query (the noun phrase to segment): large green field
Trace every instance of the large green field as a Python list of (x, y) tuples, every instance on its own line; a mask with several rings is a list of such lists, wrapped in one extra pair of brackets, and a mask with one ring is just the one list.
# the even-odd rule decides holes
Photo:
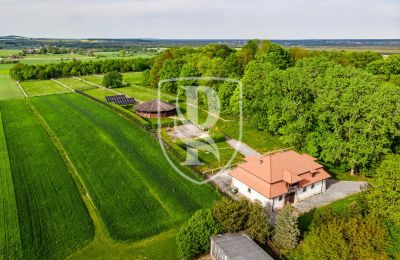
[[(9, 259), (13, 256), (20, 256), (24, 259), (58, 259), (66, 257), (90, 241), (93, 236), (93, 225), (86, 209), (81, 199), (80, 194), (66, 165), (42, 124), (30, 108), (28, 100), (0, 101), (0, 108), (4, 131), (4, 137), (0, 138), (2, 170), (0, 178), (2, 186), (1, 193), (5, 195), (0, 198), (3, 203), (0, 204), (0, 231), (6, 231), (0, 233), (0, 258)], [(7, 164), (7, 153), (9, 158), (9, 168)]]
[(25, 81), (20, 83), (22, 87), (28, 96), (33, 97), (31, 96), (36, 96), (54, 94), (69, 92), (71, 91), (61, 85), (51, 80), (35, 80), (33, 81)]
[(21, 52), (21, 50), (15, 49), (0, 49), (0, 57), (7, 57), (11, 55), (17, 54)]
[(7, 75), (9, 74), (9, 70), (14, 66), (17, 64), (0, 64), (0, 75)]
[(3, 129), (2, 117), (0, 112), (0, 183), (0, 235), (0, 259), (8, 259), (21, 258), (22, 255), (20, 235), (18, 219), (17, 206), (15, 196), (10, 164), (5, 136)]
[(63, 84), (75, 90), (82, 90), (94, 88), (96, 87), (92, 85), (82, 81), (75, 78), (61, 78), (63, 79), (58, 79), (56, 80)]
[(24, 96), (22, 92), (15, 81), (11, 79), (12, 78), (8, 75), (0, 75), (0, 100), (16, 98), (23, 98)]
[(164, 158), (158, 143), (143, 130), (130, 121), (117, 115), (113, 111), (77, 94), (40, 97), (31, 100), (43, 116), (62, 143), (85, 183), (89, 193), (107, 226), (110, 234), (114, 239), (132, 241), (146, 238), (176, 226), (183, 222), (197, 209), (211, 206), (212, 201), (220, 196), (211, 187), (192, 184), (177, 174)]

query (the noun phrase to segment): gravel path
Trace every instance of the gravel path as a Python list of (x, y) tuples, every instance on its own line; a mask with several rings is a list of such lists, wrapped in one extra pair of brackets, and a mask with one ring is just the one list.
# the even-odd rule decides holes
[(237, 151), (246, 157), (258, 155), (259, 156), (261, 156), (261, 154), (257, 152), (257, 151), (250, 147), (246, 144), (233, 139), (231, 139), (226, 142), (233, 148), (238, 150)]
[(293, 204), (293, 206), (301, 212), (308, 212), (314, 208), (323, 206), (335, 201), (342, 199), (352, 194), (357, 193), (361, 191), (361, 187), (367, 184), (367, 182), (359, 181), (347, 181), (327, 180), (327, 184), (328, 188), (324, 193), (316, 195), (302, 201)]

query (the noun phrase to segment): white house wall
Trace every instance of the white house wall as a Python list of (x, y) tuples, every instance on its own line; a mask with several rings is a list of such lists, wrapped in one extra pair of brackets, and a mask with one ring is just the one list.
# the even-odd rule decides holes
[[(264, 207), (269, 206), (270, 208), (273, 204), (273, 209), (283, 207), (285, 202), (285, 196), (283, 195), (279, 201), (279, 197), (272, 199), (267, 198), (251, 188), (249, 193), (248, 189), (249, 187), (240, 181), (232, 177), (232, 186), (236, 187), (239, 193), (252, 201), (259, 201)], [(325, 191), (326, 189), (326, 181), (324, 180), (319, 182), (315, 183), (313, 188), (311, 188), (311, 185), (306, 186), (306, 191), (303, 191), (303, 188), (296, 191), (295, 202), (300, 201)]]
[(297, 190), (296, 193), (295, 201), (300, 201), (315, 195), (325, 191), (326, 189), (325, 184), (325, 180), (315, 183), (313, 189), (312, 187), (311, 189), (312, 185), (309, 185), (305, 187), (304, 188), (306, 188), (306, 191), (303, 191), (303, 188)]
[(247, 198), (253, 201), (258, 200), (264, 207), (272, 204), (272, 200), (269, 199), (262, 195), (256, 191), (250, 188), (251, 190), (250, 194), (248, 191), (248, 189), (249, 187), (238, 180), (234, 178), (232, 178), (232, 186), (236, 187), (238, 190), (238, 192)]

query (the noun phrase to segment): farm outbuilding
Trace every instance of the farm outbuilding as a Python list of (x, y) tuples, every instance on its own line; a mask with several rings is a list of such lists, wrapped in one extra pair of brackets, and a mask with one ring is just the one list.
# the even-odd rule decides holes
[(221, 234), (211, 237), (211, 251), (210, 253), (213, 260), (249, 260), (247, 259), (256, 260), (273, 260), (273, 258), (268, 254), (250, 238), (244, 234), (240, 233), (227, 233), (225, 234)]
[(135, 108), (137, 114), (143, 117), (150, 118), (163, 117), (167, 117), (171, 116), (176, 115), (176, 106), (173, 104), (161, 101), (156, 99), (151, 101), (145, 102), (137, 105)]

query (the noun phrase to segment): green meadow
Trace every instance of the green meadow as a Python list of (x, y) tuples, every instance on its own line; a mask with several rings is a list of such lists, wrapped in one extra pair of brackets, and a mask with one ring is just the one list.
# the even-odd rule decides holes
[[(113, 239), (132, 241), (145, 238), (176, 226), (187, 218), (197, 209), (210, 206), (212, 201), (219, 197), (211, 188), (190, 183), (174, 172), (162, 154), (158, 142), (151, 137), (133, 123), (119, 116), (113, 111), (77, 94), (70, 94), (33, 98), (32, 102), (58, 137), (87, 185), (89, 193), (104, 220)], [(80, 122), (73, 125), (69, 122)]]
[(69, 92), (71, 91), (59, 84), (54, 81), (50, 80), (37, 80), (33, 81), (25, 81), (20, 83), (22, 87), (28, 96), (36, 96), (53, 94), (57, 94), (62, 93)]
[[(0, 107), (4, 134), (0, 134), (2, 173), (0, 177), (2, 185), (1, 193), (5, 195), (0, 198), (3, 203), (0, 204), (0, 230), (2, 235), (0, 239), (0, 258), (9, 259), (22, 257), (24, 259), (58, 259), (66, 257), (90, 241), (94, 233), (92, 222), (82, 201), (78, 190), (67, 167), (42, 124), (30, 108), (29, 101), (24, 100), (0, 101)], [(9, 157), (9, 167), (6, 161)]]

